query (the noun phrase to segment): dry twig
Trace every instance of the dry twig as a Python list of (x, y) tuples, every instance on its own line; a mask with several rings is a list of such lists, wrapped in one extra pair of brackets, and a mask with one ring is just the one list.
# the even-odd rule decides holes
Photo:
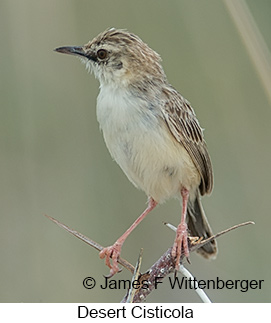
[[(156, 285), (156, 283), (164, 279), (164, 278), (175, 270), (175, 259), (171, 255), (171, 248), (169, 248), (151, 267), (148, 271), (142, 274), (139, 273), (142, 255), (140, 255), (136, 268), (132, 265), (126, 260), (120, 257), (118, 260), (118, 263), (134, 274), (133, 280), (137, 280), (141, 282), (141, 284), (139, 288), (132, 291), (128, 291), (121, 302), (131, 301), (135, 303), (144, 301), (148, 295), (152, 292)], [(242, 223), (222, 231), (205, 240), (199, 239), (195, 239), (195, 237), (191, 237), (189, 243), (189, 247), (190, 253), (195, 251), (207, 243), (233, 230), (249, 224), (255, 224), (251, 221), (247, 221), (249, 222)], [(103, 250), (103, 246), (90, 239), (84, 235), (70, 228), (64, 224), (53, 218), (47, 215), (44, 215), (49, 219), (65, 230), (89, 245), (99, 251)], [(182, 263), (183, 258), (182, 256), (181, 263)], [(168, 226), (172, 226), (167, 224)]]

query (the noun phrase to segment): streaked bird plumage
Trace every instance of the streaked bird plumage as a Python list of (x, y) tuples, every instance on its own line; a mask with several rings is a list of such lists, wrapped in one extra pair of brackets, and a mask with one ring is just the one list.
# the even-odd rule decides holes
[[(106, 263), (111, 269), (111, 274), (115, 274), (118, 270), (116, 262), (124, 241), (137, 224), (158, 204), (172, 197), (183, 197), (183, 208), (182, 221), (178, 228), (172, 254), (176, 257), (178, 263), (182, 252), (188, 257), (186, 226), (187, 221), (191, 235), (206, 238), (212, 235), (211, 230), (202, 207), (200, 196), (211, 193), (213, 186), (213, 173), (211, 161), (203, 135), (203, 131), (189, 102), (169, 84), (161, 64), (161, 57), (147, 45), (137, 36), (127, 31), (112, 28), (106, 30), (84, 46), (80, 47), (58, 47), (56, 51), (79, 56), (100, 82), (100, 90), (97, 100), (97, 118), (103, 133), (106, 144), (113, 158), (120, 166), (131, 182), (137, 187), (145, 192), (149, 198), (149, 206), (131, 227), (113, 246), (105, 248), (100, 257), (106, 257)], [(198, 250), (202, 255), (208, 258), (216, 256), (217, 251), (216, 242), (212, 241)], [(108, 261), (112, 255), (113, 265)]]

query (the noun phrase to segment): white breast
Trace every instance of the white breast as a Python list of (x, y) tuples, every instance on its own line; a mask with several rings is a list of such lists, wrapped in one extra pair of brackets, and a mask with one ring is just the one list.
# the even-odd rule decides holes
[(102, 87), (97, 100), (97, 118), (103, 133), (106, 144), (112, 156), (120, 166), (132, 183), (144, 191), (158, 202), (160, 202), (175, 195), (179, 196), (179, 192), (182, 185), (189, 189), (193, 186), (197, 187), (200, 181), (199, 176), (189, 156), (183, 147), (178, 143), (175, 140), (168, 130), (166, 125), (162, 118), (152, 109), (148, 109), (148, 104), (144, 101), (128, 93), (123, 89), (108, 87)]

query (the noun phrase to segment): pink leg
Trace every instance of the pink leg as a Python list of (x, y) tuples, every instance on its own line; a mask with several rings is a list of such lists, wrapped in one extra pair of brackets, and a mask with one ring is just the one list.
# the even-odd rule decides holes
[[(99, 255), (101, 259), (105, 258), (105, 262), (106, 264), (110, 269), (110, 275), (107, 277), (111, 277), (115, 274), (120, 271), (117, 262), (120, 255), (121, 249), (124, 242), (128, 236), (139, 223), (145, 218), (148, 213), (154, 209), (157, 204), (157, 202), (152, 198), (150, 198), (148, 202), (148, 206), (146, 209), (137, 219), (123, 235), (111, 246), (105, 248), (101, 251)], [(112, 259), (112, 264), (111, 266), (110, 260), (110, 256)]]
[(179, 266), (182, 253), (182, 250), (187, 259), (189, 260), (189, 259), (188, 236), (186, 218), (187, 209), (187, 205), (189, 197), (189, 192), (187, 189), (183, 188), (181, 189), (182, 203), (182, 214), (181, 221), (177, 228), (175, 241), (174, 242), (172, 250), (172, 255), (175, 259), (176, 256), (176, 263), (175, 267), (177, 271)]

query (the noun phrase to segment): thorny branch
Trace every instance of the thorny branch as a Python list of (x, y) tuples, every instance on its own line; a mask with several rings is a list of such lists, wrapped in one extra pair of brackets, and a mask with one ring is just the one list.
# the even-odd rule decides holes
[[(171, 248), (169, 248), (151, 267), (148, 271), (144, 273), (139, 273), (142, 256), (142, 251), (139, 259), (136, 268), (127, 261), (120, 257), (117, 262), (128, 270), (134, 275), (133, 278), (138, 280), (142, 282), (140, 288), (132, 292), (128, 290), (126, 294), (121, 302), (131, 302), (136, 303), (145, 301), (146, 297), (151, 293), (155, 286), (155, 281), (161, 281), (168, 275), (174, 272), (175, 268), (175, 259), (171, 255)], [(189, 240), (189, 248), (190, 254), (207, 243), (233, 230), (249, 224), (255, 224), (251, 220), (234, 226), (218, 233), (207, 239), (203, 240), (192, 237)], [(99, 251), (103, 250), (103, 246), (90, 239), (84, 235), (70, 228), (66, 225), (62, 223), (50, 216), (46, 215), (46, 217), (65, 230), (89, 245)], [(148, 285), (148, 288), (146, 288), (146, 281)], [(183, 256), (181, 259), (181, 264), (182, 262)]]

